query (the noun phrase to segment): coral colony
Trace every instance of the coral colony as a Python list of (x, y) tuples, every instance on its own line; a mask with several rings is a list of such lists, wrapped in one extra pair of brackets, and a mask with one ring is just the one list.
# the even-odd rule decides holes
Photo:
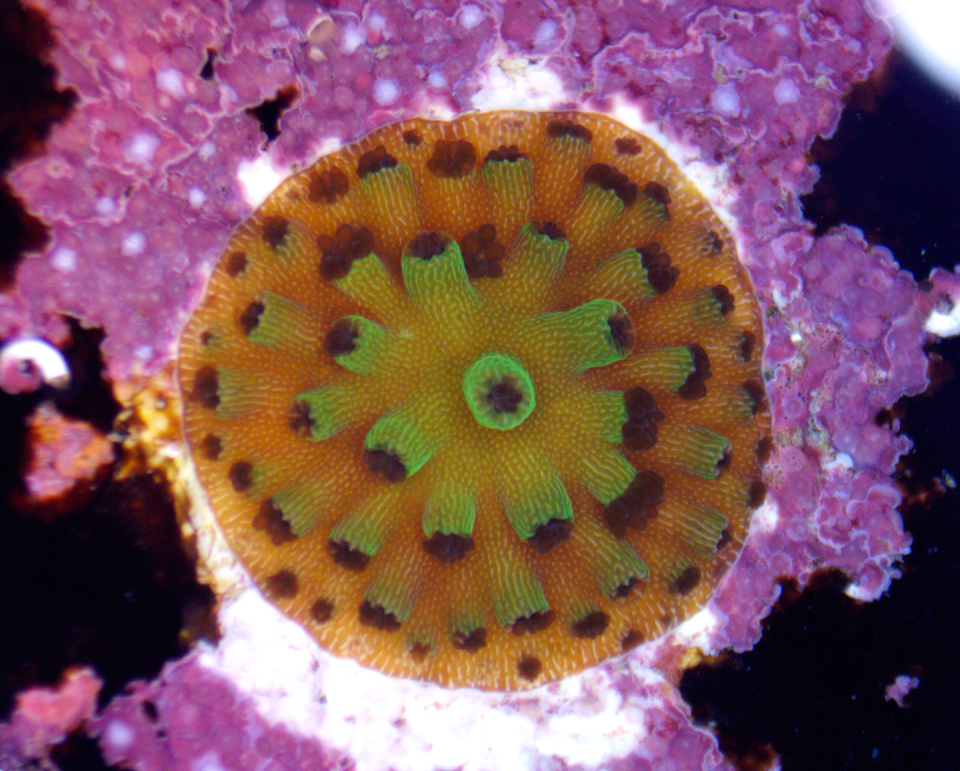
[(554, 680), (659, 635), (706, 603), (742, 544), (751, 512), (764, 501), (759, 465), (771, 452), (760, 367), (761, 313), (725, 228), (697, 191), (649, 140), (608, 119), (586, 114), (493, 112), (444, 123), (409, 121), (380, 130), (285, 182), (231, 240), (198, 312), (183, 334), (180, 367), (188, 433), (203, 481), (232, 546), (267, 595), (333, 651), (389, 673), (456, 685), (510, 690)]
[[(0, 339), (63, 341), (63, 313), (104, 329), (105, 365), (118, 390), (129, 392), (179, 357), (186, 436), (166, 451), (184, 466), (189, 442), (200, 484), (189, 481), (198, 546), (223, 598), (222, 635), (112, 700), (86, 725), (109, 761), (144, 769), (231, 768), (479, 769), (725, 768), (714, 737), (694, 725), (674, 686), (688, 651), (751, 648), (784, 574), (806, 581), (816, 565), (842, 568), (860, 600), (879, 597), (907, 547), (891, 472), (910, 441), (875, 423), (877, 411), (926, 387), (926, 335), (955, 333), (956, 279), (938, 271), (921, 292), (887, 252), (846, 227), (814, 239), (797, 200), (817, 179), (804, 156), (815, 136), (835, 130), (844, 94), (879, 67), (891, 45), (888, 26), (855, 0), (746, 3), (507, 3), (281, 2), (218, 4), (108, 3), (95, 10), (39, 0), (57, 34), (51, 61), (80, 98), (71, 118), (54, 129), (43, 153), (8, 175), (17, 194), (51, 231), (48, 247), (23, 261), (15, 288), (0, 296)], [(33, 343), (5, 352), (4, 381), (12, 391), (60, 374), (53, 357)], [(25, 753), (31, 737), (2, 732), (4, 754)]]

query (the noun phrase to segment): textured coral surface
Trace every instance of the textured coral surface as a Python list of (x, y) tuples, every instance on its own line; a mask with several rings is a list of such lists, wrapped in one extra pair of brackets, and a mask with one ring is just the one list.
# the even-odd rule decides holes
[(188, 433), (202, 479), (230, 542), (265, 592), (333, 651), (386, 671), (453, 685), (505, 689), (543, 684), (660, 635), (706, 603), (743, 543), (751, 511), (764, 502), (759, 457), (769, 457), (768, 414), (760, 369), (763, 322), (728, 231), (696, 189), (651, 141), (608, 119), (588, 114), (488, 112), (447, 124), (417, 120), (396, 124), (330, 156), (281, 186), (231, 240), (198, 311), (184, 332), (179, 359)]
[[(887, 26), (856, 0), (636, 3), (455, 3), (341, 2), (328, 12), (309, 1), (250, 4), (106, 3), (93, 9), (44, 1), (60, 42), (52, 55), (63, 82), (79, 92), (77, 110), (51, 136), (43, 155), (15, 169), (9, 177), (20, 198), (50, 226), (51, 244), (22, 263), (16, 288), (0, 297), (0, 337), (45, 334), (57, 341), (63, 310), (105, 328), (108, 371), (119, 380), (169, 361), (181, 324), (199, 300), (207, 276), (233, 229), (260, 202), (249, 172), (304, 167), (330, 138), (347, 143), (396, 118), (499, 106), (636, 108), (689, 156), (715, 168), (719, 194), (736, 218), (734, 231), (766, 317), (765, 353), (776, 448), (768, 468), (768, 503), (755, 519), (741, 556), (711, 604), (696, 641), (708, 649), (753, 646), (783, 574), (806, 580), (817, 565), (838, 566), (854, 578), (850, 593), (867, 600), (881, 595), (909, 543), (896, 509), (901, 497), (889, 474), (910, 442), (874, 420), (875, 411), (927, 386), (923, 321), (958, 292), (954, 276), (941, 272), (923, 293), (886, 251), (847, 227), (815, 239), (797, 201), (816, 179), (804, 156), (815, 136), (834, 131), (845, 92), (879, 67), (891, 44)], [(675, 636), (528, 696), (485, 700), (468, 691), (407, 691), (358, 669), (338, 670), (248, 598), (223, 611), (232, 627), (219, 647), (173, 665), (166, 676), (136, 693), (162, 693), (176, 709), (150, 711), (133, 696), (113, 702), (96, 728), (111, 758), (146, 767), (186, 768), (215, 763), (263, 740), (279, 767), (293, 767), (303, 756), (367, 768), (575, 768), (724, 767), (714, 740), (694, 727), (670, 682), (687, 638)], [(250, 110), (278, 97), (279, 120), (268, 141)], [(285, 723), (265, 731), (261, 710)], [(256, 755), (240, 755), (236, 767), (255, 767)], [(657, 665), (669, 680), (650, 674), (643, 664)]]

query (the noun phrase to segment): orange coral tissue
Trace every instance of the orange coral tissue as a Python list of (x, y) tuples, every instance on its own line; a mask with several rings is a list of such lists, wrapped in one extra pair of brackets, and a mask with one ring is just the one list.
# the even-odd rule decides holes
[(199, 476), (228, 540), (267, 596), (333, 652), (390, 674), (487, 689), (524, 689), (571, 674), (668, 630), (703, 606), (744, 541), (751, 510), (764, 498), (760, 470), (769, 441), (767, 407), (760, 369), (762, 324), (758, 305), (729, 233), (697, 189), (651, 140), (605, 117), (590, 114), (494, 112), (443, 123), (417, 119), (381, 129), (287, 180), (232, 238), (181, 341), (180, 368), (186, 430)]

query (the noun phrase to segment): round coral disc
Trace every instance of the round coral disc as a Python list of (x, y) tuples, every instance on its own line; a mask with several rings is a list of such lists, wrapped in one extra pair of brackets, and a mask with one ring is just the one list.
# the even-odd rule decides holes
[(758, 304), (729, 233), (697, 189), (653, 141), (606, 117), (591, 114), (498, 112), (465, 116), (451, 123), (411, 120), (379, 130), (287, 180), (233, 236), (181, 341), (180, 374), (186, 429), (198, 474), (229, 542), (267, 596), (332, 652), (394, 675), (489, 689), (528, 688), (571, 674), (667, 631), (705, 605), (742, 544), (752, 509), (764, 499), (761, 466), (770, 441), (761, 367), (762, 320)]

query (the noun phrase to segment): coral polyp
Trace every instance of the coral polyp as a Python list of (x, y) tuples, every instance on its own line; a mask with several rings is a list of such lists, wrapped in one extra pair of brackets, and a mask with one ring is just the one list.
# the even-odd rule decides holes
[(743, 543), (751, 512), (764, 499), (761, 466), (769, 447), (767, 406), (760, 366), (763, 335), (760, 310), (730, 234), (702, 195), (653, 141), (606, 117), (592, 114), (493, 112), (446, 123), (415, 119), (381, 129), (288, 179), (232, 238), (180, 343), (180, 375), (187, 432), (199, 476), (228, 540), (267, 596), (332, 652), (395, 675), (489, 689), (528, 688), (575, 672), (669, 630), (705, 604)]

